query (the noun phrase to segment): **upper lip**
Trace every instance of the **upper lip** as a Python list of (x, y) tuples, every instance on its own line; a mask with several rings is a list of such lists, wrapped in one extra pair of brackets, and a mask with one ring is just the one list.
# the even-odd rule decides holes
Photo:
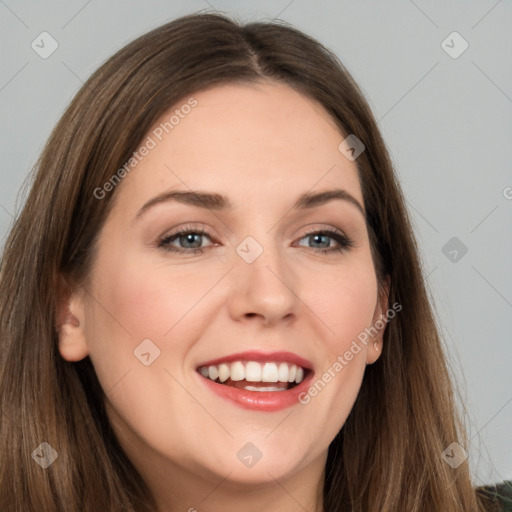
[(302, 367), (307, 370), (312, 370), (313, 366), (311, 362), (308, 360), (291, 352), (285, 351), (268, 352), (256, 351), (252, 351), (238, 352), (214, 359), (206, 361), (198, 365), (197, 368), (208, 366), (218, 365), (218, 364), (244, 360), (262, 362), (289, 362)]

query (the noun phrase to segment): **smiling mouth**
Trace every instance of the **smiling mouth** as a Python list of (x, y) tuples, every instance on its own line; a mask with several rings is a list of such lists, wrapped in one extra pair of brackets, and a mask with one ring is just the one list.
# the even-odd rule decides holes
[(197, 370), (203, 377), (220, 384), (248, 391), (264, 392), (275, 391), (285, 391), (293, 388), (302, 382), (309, 370), (290, 362), (268, 362), (262, 363), (255, 361), (240, 361), (199, 367)]

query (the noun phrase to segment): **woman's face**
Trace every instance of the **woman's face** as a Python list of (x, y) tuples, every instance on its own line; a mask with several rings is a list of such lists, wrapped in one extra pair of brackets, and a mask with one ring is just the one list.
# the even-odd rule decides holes
[[(181, 109), (188, 99), (170, 109), (144, 138), (147, 151), (118, 187), (115, 205), (100, 234), (97, 254), (88, 285), (76, 312), (84, 340), (61, 339), (61, 355), (72, 361), (89, 354), (106, 395), (108, 414), (127, 452), (141, 466), (160, 467), (218, 482), (221, 477), (237, 483), (259, 484), (323, 468), (328, 446), (344, 423), (358, 394), (366, 365), (375, 362), (381, 350), (380, 335), (361, 343), (361, 334), (379, 318), (387, 306), (378, 300), (376, 279), (364, 214), (364, 206), (356, 165), (337, 148), (344, 139), (323, 107), (282, 84), (266, 83), (255, 86), (223, 85), (193, 95), (195, 106)], [(300, 197), (334, 190), (343, 191), (341, 197), (307, 202)], [(201, 203), (193, 193), (214, 195)], [(171, 125), (161, 126), (179, 109)]]

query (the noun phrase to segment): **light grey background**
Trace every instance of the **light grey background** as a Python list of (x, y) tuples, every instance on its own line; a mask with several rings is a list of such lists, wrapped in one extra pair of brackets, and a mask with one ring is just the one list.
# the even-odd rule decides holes
[[(507, 0), (444, 1), (396, 0), (381, 2), (281, 0), (256, 2), (219, 0), (167, 1), (162, 0), (136, 1), (61, 0), (57, 1), (0, 0), (0, 107), (1, 111), (0, 222), (1, 246), (21, 203), (20, 188), (51, 130), (82, 83), (106, 59), (131, 39), (173, 18), (200, 10), (221, 11), (245, 21), (278, 17), (308, 33), (335, 51), (364, 91), (378, 121), (394, 161), (410, 210), (419, 242), (427, 282), (450, 357), (469, 416), (468, 426), (471, 442), (470, 465), (477, 484), (512, 479), (512, 380), (511, 376), (512, 346), (512, 221), (512, 4)], [(448, 55), (440, 44), (455, 30), (470, 44), (467, 50), (455, 59)], [(60, 45), (53, 54), (44, 60), (30, 46), (46, 30)], [(453, 263), (443, 252), (443, 247), (454, 235), (469, 249)], [(451, 37), (446, 42), (453, 52), (462, 49), (461, 42)]]

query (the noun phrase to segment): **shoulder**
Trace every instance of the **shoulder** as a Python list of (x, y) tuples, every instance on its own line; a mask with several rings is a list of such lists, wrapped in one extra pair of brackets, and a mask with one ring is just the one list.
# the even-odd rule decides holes
[(499, 504), (497, 509), (495, 507), (496, 512), (512, 512), (512, 481), (503, 481), (503, 482), (496, 484), (481, 486), (477, 488), (477, 493), (481, 496), (491, 500), (495, 504)]

